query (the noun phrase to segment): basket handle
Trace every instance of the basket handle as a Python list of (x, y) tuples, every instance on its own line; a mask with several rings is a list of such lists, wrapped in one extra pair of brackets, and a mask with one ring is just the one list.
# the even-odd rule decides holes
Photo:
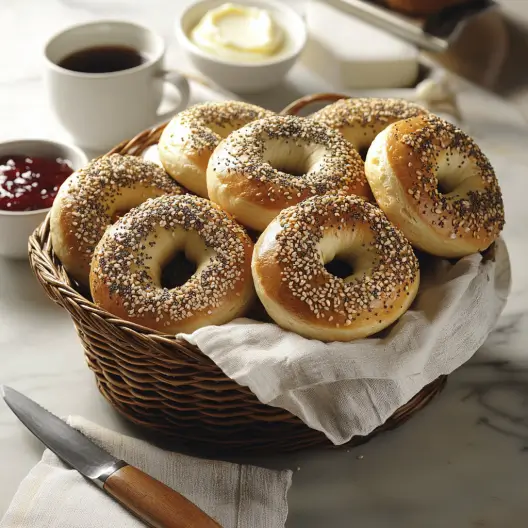
[(298, 115), (303, 108), (312, 104), (327, 101), (328, 103), (336, 101), (342, 99), (349, 99), (351, 96), (337, 93), (328, 93), (318, 93), (302, 97), (294, 101), (284, 108), (280, 113), (284, 115)]

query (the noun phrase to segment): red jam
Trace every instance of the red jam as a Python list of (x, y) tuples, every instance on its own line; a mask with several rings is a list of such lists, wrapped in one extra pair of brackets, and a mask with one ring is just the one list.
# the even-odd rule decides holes
[(73, 171), (70, 161), (61, 158), (51, 159), (30, 157), (18, 155), (19, 156), (6, 156), (0, 157), (0, 209), (7, 211), (30, 211), (50, 208), (60, 186)]

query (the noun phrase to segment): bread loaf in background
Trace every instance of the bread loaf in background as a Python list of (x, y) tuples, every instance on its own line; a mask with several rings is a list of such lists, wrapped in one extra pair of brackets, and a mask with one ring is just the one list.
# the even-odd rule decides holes
[(428, 15), (437, 13), (445, 8), (466, 3), (468, 3), (468, 0), (385, 0), (386, 5), (390, 8), (399, 11), (412, 15)]

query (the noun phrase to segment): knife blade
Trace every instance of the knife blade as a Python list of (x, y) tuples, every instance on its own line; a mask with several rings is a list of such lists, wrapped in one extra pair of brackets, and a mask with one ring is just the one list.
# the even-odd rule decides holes
[(114, 457), (98, 446), (81, 433), (30, 399), (11, 387), (3, 386), (2, 391), (5, 402), (22, 423), (45, 445), (69, 466), (76, 470), (148, 525), (154, 528), (221, 528), (219, 524), (181, 494), (124, 461)]

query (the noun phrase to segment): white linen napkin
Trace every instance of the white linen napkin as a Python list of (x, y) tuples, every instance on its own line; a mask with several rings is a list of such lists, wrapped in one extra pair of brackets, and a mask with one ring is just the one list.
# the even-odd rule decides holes
[(207, 326), (182, 337), (199, 348), (218, 365), (227, 376), (244, 386), (248, 386), (261, 402), (286, 409), (304, 421), (309, 427), (321, 431), (337, 446), (357, 435), (366, 435), (383, 423), (401, 406), (407, 402), (425, 386), (441, 375), (448, 374), (466, 362), (483, 343), (495, 324), (505, 304), (509, 292), (511, 275), (508, 255), (504, 241), (498, 240), (495, 261), (483, 260), (480, 254), (464, 257), (454, 264), (442, 259), (432, 259), (430, 265), (421, 268), (421, 283), (419, 293), (413, 305), (385, 335), (343, 343), (325, 343), (304, 338), (274, 325), (247, 319), (239, 319), (222, 326)]
[[(286, 496), (291, 483), (291, 470), (275, 471), (247, 465), (200, 459), (162, 450), (143, 441), (115, 433), (79, 417), (69, 417), (68, 422), (110, 453), (141, 469), (184, 495), (220, 523), (223, 528), (284, 528), (288, 510)], [(0, 528), (144, 528), (145, 525), (102, 491), (87, 481), (76, 471), (68, 468), (50, 451), (46, 450), (41, 460), (31, 471), (21, 484), (9, 508), (0, 524)]]

